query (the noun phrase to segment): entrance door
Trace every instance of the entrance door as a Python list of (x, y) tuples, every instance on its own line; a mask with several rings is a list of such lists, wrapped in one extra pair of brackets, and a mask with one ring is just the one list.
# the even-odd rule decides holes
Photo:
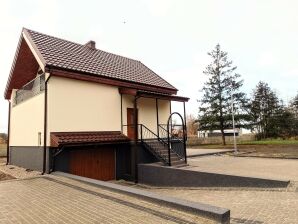
[(95, 149), (86, 149), (74, 150), (70, 151), (69, 172), (73, 174), (86, 177), (105, 181), (110, 180), (115, 180), (115, 149), (111, 146), (102, 146), (101, 148)]
[[(134, 126), (134, 109), (132, 108), (127, 108), (127, 135), (130, 139), (134, 140), (135, 138), (135, 134), (136, 128)], [(138, 112), (137, 115), (138, 117)]]

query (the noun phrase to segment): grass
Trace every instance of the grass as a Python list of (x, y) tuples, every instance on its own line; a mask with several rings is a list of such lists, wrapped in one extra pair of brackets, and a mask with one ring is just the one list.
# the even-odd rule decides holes
[(237, 144), (241, 145), (297, 145), (298, 147), (298, 140), (290, 140), (274, 139), (265, 139), (267, 140), (250, 141), (244, 141)]

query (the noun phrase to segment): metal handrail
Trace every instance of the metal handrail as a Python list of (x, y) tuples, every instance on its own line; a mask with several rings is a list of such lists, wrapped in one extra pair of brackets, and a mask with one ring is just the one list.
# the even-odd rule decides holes
[[(179, 138), (175, 136), (171, 133), (170, 132), (170, 137), (181, 142), (182, 143), (184, 142)], [(163, 131), (167, 132), (167, 130), (162, 126), (165, 124), (160, 124), (158, 125)]]

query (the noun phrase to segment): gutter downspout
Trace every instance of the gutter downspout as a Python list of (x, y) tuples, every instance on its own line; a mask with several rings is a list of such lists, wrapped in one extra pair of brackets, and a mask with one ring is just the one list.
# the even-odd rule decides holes
[(10, 146), (9, 142), (10, 136), (10, 123), (11, 107), (11, 103), (8, 99), (9, 104), (8, 117), (8, 122), (7, 137), (7, 158), (6, 165), (10, 164), (9, 163), (9, 158), (10, 160), (9, 155), (9, 150)]
[(47, 84), (51, 76), (50, 74), (49, 77), (46, 79), (45, 84), (45, 91), (44, 108), (44, 138), (43, 155), (43, 170), (42, 175), (44, 175), (46, 171), (46, 157), (47, 141)]

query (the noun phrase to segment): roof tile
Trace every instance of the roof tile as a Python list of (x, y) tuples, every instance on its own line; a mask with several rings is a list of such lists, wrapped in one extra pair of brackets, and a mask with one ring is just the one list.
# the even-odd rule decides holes
[(103, 51), (98, 49), (93, 50), (86, 46), (58, 38), (43, 34), (30, 30), (26, 29), (28, 32), (32, 40), (35, 44), (46, 62), (47, 65), (52, 65), (59, 68), (68, 69), (80, 72), (84, 72), (109, 78), (115, 78), (120, 80), (155, 86), (176, 90), (177, 89), (155, 73), (139, 61)]
[(54, 147), (58, 147), (64, 145), (73, 145), (82, 143), (87, 144), (93, 144), (108, 143), (112, 142), (117, 143), (121, 143), (130, 141), (130, 139), (119, 131), (102, 131), (98, 132), (52, 132), (51, 135), (51, 146)]

